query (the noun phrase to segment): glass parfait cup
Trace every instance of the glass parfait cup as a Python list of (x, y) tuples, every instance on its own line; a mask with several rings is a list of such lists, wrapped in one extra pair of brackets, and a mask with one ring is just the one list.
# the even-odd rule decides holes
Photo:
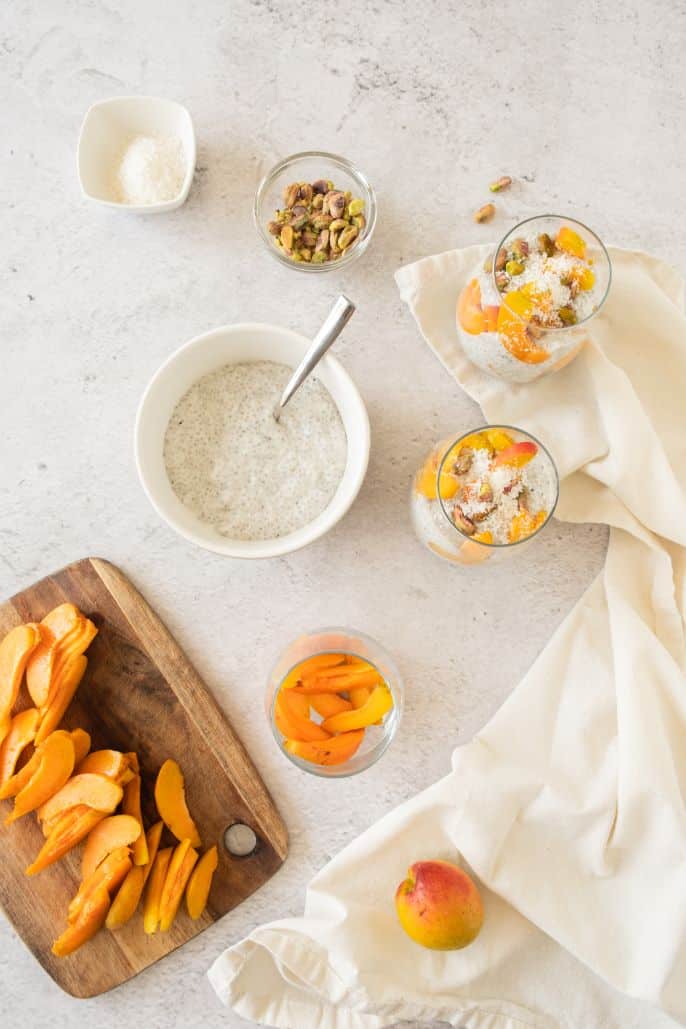
[[(555, 462), (546, 447), (533, 435), (513, 426), (488, 424), (458, 436), (441, 439), (431, 450), (413, 480), (410, 502), (412, 522), (417, 537), (432, 553), (452, 564), (465, 567), (501, 560), (518, 553), (544, 530), (554, 513), (559, 496), (559, 478)], [(540, 462), (537, 477), (545, 503), (530, 513), (517, 509), (509, 526), (507, 539), (499, 542), (486, 527), (489, 523), (465, 522), (460, 507), (462, 482), (455, 470), (460, 453), (466, 448), (486, 448), (491, 462), (511, 441), (518, 445), (535, 446)]]
[[(390, 745), (398, 729), (403, 709), (404, 686), (396, 664), (388, 653), (379, 643), (358, 630), (334, 627), (303, 634), (291, 643), (280, 656), (269, 675), (265, 699), (266, 714), (276, 741), (283, 754), (297, 767), (312, 774), (327, 778), (347, 777), (362, 772), (378, 761)], [(359, 658), (371, 665), (379, 674), (391, 693), (393, 705), (381, 719), (365, 728), (362, 742), (347, 760), (334, 764), (321, 764), (298, 755), (286, 747), (287, 738), (277, 725), (276, 704), (280, 690), (291, 684), (299, 666), (308, 659), (333, 654), (343, 654), (351, 658)], [(308, 716), (317, 725), (323, 720), (312, 708)]]
[[(609, 291), (611, 280), (611, 262), (605, 246), (593, 231), (577, 220), (556, 215), (541, 215), (522, 221), (506, 234), (493, 253), (475, 267), (460, 295), (457, 304), (457, 330), (463, 350), (470, 361), (493, 376), (512, 383), (525, 383), (564, 367), (576, 357), (589, 337), (589, 324), (602, 308)], [(585, 279), (566, 284), (574, 293), (581, 316), (570, 308), (564, 308), (567, 322), (554, 325), (541, 323), (527, 290), (531, 285), (514, 288), (505, 268), (517, 269), (522, 256), (526, 264), (531, 245), (538, 247), (544, 239), (552, 254), (573, 261), (576, 257), (587, 265)], [(542, 278), (538, 296), (550, 292), (550, 282)], [(558, 246), (558, 240), (570, 248), (565, 250)]]

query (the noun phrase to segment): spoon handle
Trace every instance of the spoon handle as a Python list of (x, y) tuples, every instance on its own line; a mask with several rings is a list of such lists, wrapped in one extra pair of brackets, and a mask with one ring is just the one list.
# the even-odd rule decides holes
[(344, 295), (340, 295), (314, 339), (311, 346), (286, 386), (277, 405), (274, 409), (274, 417), (278, 421), (282, 411), (293, 395), (337, 338), (355, 311), (355, 305)]

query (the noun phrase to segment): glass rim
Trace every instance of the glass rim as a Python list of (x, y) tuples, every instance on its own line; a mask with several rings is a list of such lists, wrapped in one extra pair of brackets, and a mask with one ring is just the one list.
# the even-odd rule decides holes
[[(274, 715), (275, 703), (283, 681), (293, 670), (307, 658), (302, 658), (289, 666), (288, 671), (280, 676), (278, 686), (273, 690), (268, 712), (272, 734), (282, 755), (300, 770), (324, 779), (347, 778), (363, 773), (377, 763), (387, 750), (395, 737), (402, 716), (404, 683), (394, 660), (386, 649), (373, 638), (358, 630), (336, 626), (312, 630), (305, 634), (308, 638), (329, 634), (345, 634), (356, 638), (380, 652), (381, 657), (388, 663), (393, 674), (392, 681), (385, 677), (375, 661), (352, 650), (343, 651), (339, 649), (323, 648), (307, 656), (312, 657), (330, 653), (344, 653), (359, 657), (375, 667), (393, 695), (395, 724), (391, 731), (384, 734), (370, 753), (373, 757), (368, 763), (357, 769), (347, 769), (347, 761), (340, 765), (320, 766), (312, 762), (308, 762), (286, 751), (283, 745), (283, 737), (276, 725)], [(273, 666), (267, 681), (269, 690), (272, 685), (274, 673), (283, 655), (292, 644), (288, 644)]]
[[(315, 274), (327, 273), (350, 264), (365, 252), (375, 229), (377, 217), (377, 201), (375, 191), (364, 173), (347, 158), (327, 151), (308, 150), (298, 152), (283, 158), (262, 176), (255, 193), (252, 210), (253, 222), (261, 238), (271, 255), (282, 264), (296, 271)], [(261, 218), (261, 207), (268, 189), (277, 176), (289, 167), (301, 161), (309, 159), (319, 159), (330, 163), (344, 171), (366, 191), (368, 198), (368, 210), (364, 211), (367, 221), (363, 233), (348, 254), (335, 261), (314, 264), (303, 261), (293, 261), (281, 252), (274, 244), (271, 236)]]
[[(439, 464), (436, 475), (436, 494), (442, 511), (447, 521), (456, 532), (466, 540), (470, 540), (480, 546), (495, 550), (512, 548), (532, 540), (545, 528), (553, 516), (558, 503), (560, 492), (560, 479), (556, 463), (547, 447), (533, 434), (517, 426), (501, 423), (485, 423), (479, 427), (464, 433), (453, 441), (445, 452)], [(474, 434), (484, 431), (488, 429), (508, 429), (521, 434), (535, 443), (546, 454), (555, 476), (555, 496), (554, 501), (543, 523), (532, 533), (517, 541), (504, 543), (489, 543), (481, 541), (474, 541), (472, 537), (460, 529), (449, 515), (439, 488), (440, 478), (445, 462), (452, 451), (461, 441)]]
[[(497, 255), (505, 243), (512, 235), (523, 227), (533, 222), (554, 219), (564, 222), (570, 222), (580, 227), (594, 238), (604, 256), (608, 274), (606, 288), (598, 304), (593, 311), (582, 320), (571, 325), (551, 326), (541, 326), (543, 333), (568, 332), (584, 325), (594, 318), (601, 310), (604, 305), (610, 290), (613, 274), (612, 263), (607, 248), (595, 231), (578, 219), (551, 213), (531, 216), (518, 222), (501, 238), (494, 251), (493, 264), (491, 273), (493, 286), (498, 296), (502, 298), (504, 294), (499, 290), (496, 281), (496, 272), (495, 265)], [(520, 315), (516, 315), (520, 320), (524, 322)]]

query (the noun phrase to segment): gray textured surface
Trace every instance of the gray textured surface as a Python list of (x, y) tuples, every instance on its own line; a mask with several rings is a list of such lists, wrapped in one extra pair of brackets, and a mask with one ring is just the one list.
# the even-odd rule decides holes
[[(577, 214), (611, 242), (644, 247), (678, 264), (686, 259), (678, 202), (686, 171), (682, 134), (686, 8), (670, 1), (544, 5), (534, 0), (366, 4), (247, 2), (9, 2), (2, 6), (0, 44), (5, 129), (2, 140), (2, 371), (0, 375), (0, 593), (6, 596), (59, 566), (90, 553), (110, 558), (131, 575), (180, 640), (248, 744), (288, 823), (293, 846), (288, 864), (261, 892), (194, 942), (113, 994), (91, 1002), (73, 1002), (52, 985), (6, 923), (0, 921), (0, 986), (4, 1027), (36, 1027), (239, 1026), (218, 1004), (203, 973), (217, 952), (262, 921), (300, 911), (305, 882), (330, 856), (387, 810), (445, 773), (453, 745), (469, 739), (498, 707), (603, 563), (604, 529), (555, 524), (530, 559), (468, 577), (423, 553), (411, 534), (406, 502), (410, 476), (430, 442), (479, 418), (474, 408), (427, 350), (398, 299), (391, 273), (399, 264), (435, 251), (495, 236), (516, 218), (553, 208)], [(360, 311), (336, 350), (361, 387), (371, 415), (374, 448), (368, 477), (356, 506), (334, 532), (302, 553), (267, 563), (232, 563), (188, 546), (158, 521), (139, 488), (131, 456), (133, 419), (142, 388), (162, 360), (185, 339), (225, 322), (255, 318), (314, 332), (340, 287), (356, 301)], [(326, 623), (356, 624), (392, 649), (406, 677), (408, 709), (396, 743), (373, 773), (330, 784), (298, 772), (278, 755), (263, 718), (261, 693), (270, 661), (296, 633)], [(376, 238), (367, 256), (344, 274), (310, 280), (281, 267), (262, 251), (249, 215), (258, 176), (279, 156), (308, 146), (336, 150), (359, 162), (378, 190), (381, 212)], [(189, 105), (198, 135), (198, 169), (189, 201), (177, 214), (141, 219), (104, 211), (80, 199), (73, 162), (82, 113), (96, 99), (128, 92), (171, 96)], [(470, 213), (487, 199), (486, 183), (503, 172), (521, 180), (503, 200), (494, 226), (474, 226)]]

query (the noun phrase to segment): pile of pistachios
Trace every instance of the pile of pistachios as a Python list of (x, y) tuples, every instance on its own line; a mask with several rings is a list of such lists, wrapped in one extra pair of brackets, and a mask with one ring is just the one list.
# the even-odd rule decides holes
[(274, 219), (268, 223), (268, 231), (273, 236), (275, 244), (293, 261), (320, 264), (341, 259), (363, 235), (366, 224), (363, 199), (353, 197), (350, 191), (337, 190), (331, 180), (320, 179), (312, 183), (302, 182), (292, 183), (283, 190), (284, 208), (276, 211)]

